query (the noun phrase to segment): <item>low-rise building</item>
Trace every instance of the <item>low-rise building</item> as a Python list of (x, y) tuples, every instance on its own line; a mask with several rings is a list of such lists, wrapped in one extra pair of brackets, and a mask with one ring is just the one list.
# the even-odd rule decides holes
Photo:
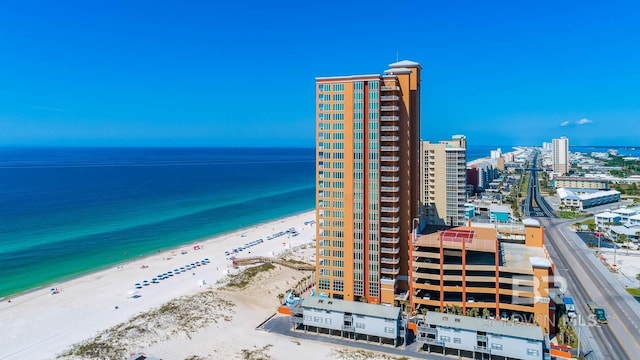
[(586, 189), (609, 190), (609, 184), (608, 180), (599, 178), (573, 177), (569, 177), (557, 176), (552, 179), (552, 186), (557, 189), (558, 188), (567, 188)]
[(539, 326), (518, 322), (503, 321), (435, 312), (427, 312), (423, 320), (418, 320), (416, 341), (423, 343), (423, 348), (428, 352), (476, 359), (481, 358), (539, 360), (548, 358), (549, 346), (548, 338)]
[(609, 211), (604, 212), (600, 213), (594, 215), (595, 224), (597, 229), (601, 231), (607, 230), (611, 225), (617, 225), (621, 223), (621, 219), (620, 215)]
[(313, 296), (309, 296), (303, 299), (291, 309), (292, 314), (291, 321), (294, 325), (294, 329), (299, 326), (306, 331), (314, 331), (314, 332), (340, 336), (358, 340), (377, 341), (381, 343), (388, 343), (397, 346), (403, 334), (400, 329), (402, 323), (401, 308), (389, 306), (342, 300), (338, 299)]
[(631, 208), (621, 207), (621, 208), (613, 210), (611, 212), (620, 216), (620, 222), (624, 223), (628, 223), (629, 222), (631, 217), (640, 213), (640, 210), (636, 208)]
[(603, 205), (620, 201), (620, 192), (613, 190), (609, 190), (579, 189), (557, 188), (557, 195), (562, 205), (568, 208), (580, 210), (596, 206)]
[(489, 218), (491, 222), (502, 222), (502, 223), (511, 221), (511, 209), (508, 205), (503, 205), (493, 204), (489, 206)]
[(636, 242), (640, 241), (640, 225), (636, 224), (625, 223), (625, 224), (611, 226), (609, 231), (614, 238), (621, 241), (621, 235), (623, 235), (630, 241)]

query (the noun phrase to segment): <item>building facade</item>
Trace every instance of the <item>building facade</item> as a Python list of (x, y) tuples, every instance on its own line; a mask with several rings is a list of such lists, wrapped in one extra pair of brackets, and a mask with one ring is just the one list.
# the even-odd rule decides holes
[(557, 190), (557, 196), (562, 206), (570, 209), (581, 210), (592, 207), (613, 203), (620, 201), (620, 197), (621, 193), (616, 190), (579, 189), (559, 188)]
[(569, 188), (584, 189), (609, 190), (609, 183), (607, 179), (594, 178), (578, 177), (567, 177), (557, 176), (552, 179), (552, 186), (557, 189), (558, 188)]
[(479, 316), (507, 321), (516, 319), (520, 322), (536, 323), (547, 333), (554, 333), (556, 320), (555, 309), (556, 298), (553, 281), (553, 264), (544, 246), (544, 228), (535, 219), (524, 219), (523, 224), (515, 225), (474, 224), (436, 233), (418, 236), (412, 243), (411, 305), (413, 310), (420, 312), (424, 309), (431, 311), (448, 312), (455, 306), (459, 313), (474, 317)]
[(549, 352), (548, 338), (543, 333), (540, 327), (524, 323), (510, 324), (495, 320), (434, 312), (428, 312), (418, 324), (416, 340), (423, 344), (423, 348), (429, 353), (435, 353), (469, 358), (512, 359), (540, 360), (545, 359)]
[(324, 298), (310, 296), (304, 299), (292, 309), (291, 321), (296, 327), (300, 326), (306, 331), (313, 331), (350, 338), (356, 340), (360, 339), (369, 341), (376, 340), (381, 343), (388, 343), (397, 346), (405, 332), (400, 330), (402, 325), (401, 308), (397, 307), (361, 303), (336, 299)]
[(405, 60), (390, 65), (384, 74), (325, 77), (316, 78), (316, 225), (316, 252), (317, 266), (316, 287), (321, 295), (332, 298), (381, 304), (393, 304), (395, 299), (408, 289), (408, 239), (418, 217), (419, 199), (420, 70), (421, 66), (417, 63)]
[(438, 225), (459, 226), (464, 224), (464, 205), (466, 198), (466, 138), (462, 135), (456, 135), (450, 140), (437, 143), (431, 143), (427, 141), (422, 141), (420, 150), (421, 160), (421, 217), (427, 225)]
[(560, 137), (562, 138), (552, 140), (552, 160), (553, 172), (558, 174), (563, 175), (567, 174), (569, 170), (569, 139), (565, 137)]

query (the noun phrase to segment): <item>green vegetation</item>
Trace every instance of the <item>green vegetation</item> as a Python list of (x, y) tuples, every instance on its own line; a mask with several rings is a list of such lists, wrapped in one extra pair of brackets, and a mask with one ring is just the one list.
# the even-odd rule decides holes
[(228, 276), (228, 281), (224, 288), (230, 289), (232, 288), (239, 289), (244, 289), (251, 281), (254, 277), (263, 272), (266, 272), (275, 269), (274, 265), (270, 263), (263, 263), (263, 264), (245, 269), (245, 270), (237, 274), (231, 275)]
[(635, 296), (640, 296), (640, 289), (636, 288), (626, 288), (627, 292), (632, 295)]
[(560, 218), (565, 219), (574, 219), (586, 217), (591, 216), (588, 214), (571, 211), (557, 211), (556, 213)]
[(569, 346), (573, 348), (577, 347), (578, 337), (576, 333), (574, 328), (568, 323), (566, 315), (560, 319), (559, 330), (556, 335), (559, 345)]
[(395, 357), (382, 353), (358, 349), (333, 349), (332, 352), (334, 357), (338, 359), (347, 360), (365, 360), (369, 359), (386, 360), (408, 360), (409, 358), (404, 356), (400, 357)]
[(207, 326), (220, 320), (231, 321), (234, 304), (219, 297), (212, 289), (194, 295), (181, 297), (164, 304), (158, 308), (137, 315), (124, 322), (99, 333), (94, 337), (72, 346), (56, 358), (63, 359), (123, 359), (130, 352), (165, 340), (169, 337), (181, 334), (189, 338), (194, 333)]
[(618, 191), (623, 195), (627, 195), (636, 196), (640, 195), (640, 189), (636, 183), (632, 183), (634, 184), (617, 184), (613, 186), (613, 190), (614, 189)]
[(272, 357), (268, 354), (268, 350), (274, 345), (269, 344), (257, 349), (254, 345), (254, 350), (249, 350), (245, 349), (241, 350), (242, 358), (244, 360), (268, 360)]
[(605, 162), (605, 166), (616, 167), (621, 167), (623, 170), (611, 170), (610, 173), (611, 175), (624, 177), (640, 173), (640, 161), (636, 160), (624, 160), (624, 156), (610, 156), (610, 158)]

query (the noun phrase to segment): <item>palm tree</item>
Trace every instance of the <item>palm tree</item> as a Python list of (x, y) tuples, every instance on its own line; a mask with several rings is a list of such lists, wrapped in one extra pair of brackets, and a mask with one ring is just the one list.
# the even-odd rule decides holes
[(629, 253), (629, 249), (628, 238), (626, 234), (620, 234), (618, 238), (620, 242), (626, 242), (627, 252), (627, 256)]
[(479, 315), (479, 308), (475, 307), (474, 307), (467, 310), (467, 316), (476, 317)]
[(426, 315), (428, 311), (426, 307), (421, 307), (421, 309), (420, 310), (423, 316), (423, 320), (426, 321)]
[(487, 308), (483, 308), (482, 310), (482, 314), (483, 318), (488, 319), (490, 315), (490, 312)]

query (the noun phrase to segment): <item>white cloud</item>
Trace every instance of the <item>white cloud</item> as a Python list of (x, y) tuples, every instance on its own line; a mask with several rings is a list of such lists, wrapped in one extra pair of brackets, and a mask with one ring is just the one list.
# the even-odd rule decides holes
[(560, 126), (564, 127), (569, 125), (570, 123), (569, 121), (565, 121), (561, 123)]
[(591, 120), (587, 118), (582, 118), (584, 119), (581, 119), (577, 121), (576, 122), (577, 125), (583, 125), (592, 123), (592, 120)]

